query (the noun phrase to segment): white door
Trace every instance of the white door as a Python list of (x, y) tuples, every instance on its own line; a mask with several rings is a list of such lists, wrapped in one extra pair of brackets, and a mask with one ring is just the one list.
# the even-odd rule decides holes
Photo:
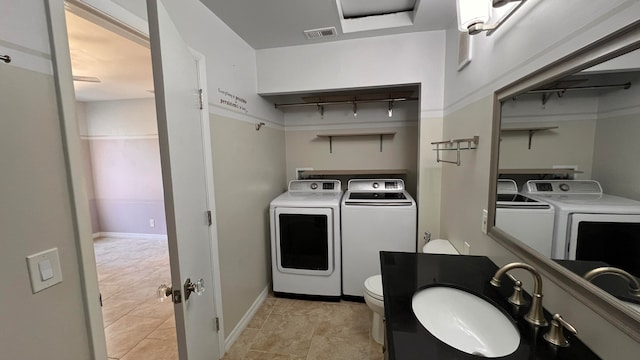
[[(197, 65), (194, 57), (180, 35), (161, 1), (148, 0), (149, 26), (162, 168), (170, 259), (178, 345), (181, 360), (220, 359), (220, 352), (216, 324), (216, 313), (213, 290), (212, 252), (209, 232), (211, 231), (207, 217), (208, 210), (205, 163)], [(188, 279), (198, 291), (198, 284), (203, 284), (206, 291), (189, 292)], [(176, 296), (176, 291), (180, 291), (181, 296)]]

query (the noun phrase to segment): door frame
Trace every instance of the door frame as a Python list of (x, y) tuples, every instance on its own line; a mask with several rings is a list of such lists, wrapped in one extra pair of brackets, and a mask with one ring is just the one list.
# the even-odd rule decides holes
[[(132, 29), (134, 33), (141, 33), (146, 36), (148, 43), (148, 30), (141, 32), (138, 26), (129, 25), (129, 21), (123, 19), (123, 9), (112, 10), (107, 6), (99, 8), (74, 0), (44, 0), (47, 16), (49, 37), (59, 116), (62, 130), (61, 134), (67, 170), (68, 184), (71, 196), (70, 202), (73, 215), (75, 240), (78, 247), (77, 255), (80, 271), (84, 309), (87, 325), (88, 346), (93, 359), (107, 360), (106, 341), (101, 307), (100, 303), (98, 281), (88, 201), (83, 170), (82, 150), (76, 117), (75, 94), (73, 83), (65, 13), (65, 2), (74, 5), (81, 5), (82, 9), (116, 26), (127, 29)], [(203, 108), (201, 112), (201, 124), (203, 132), (204, 155), (207, 190), (207, 199), (212, 215), (212, 225), (209, 232), (212, 263), (214, 297), (216, 314), (220, 322), (220, 331), (218, 331), (218, 340), (222, 357), (225, 351), (220, 270), (216, 217), (212, 152), (205, 61), (205, 56), (191, 49), (198, 66), (198, 79), (203, 90)]]

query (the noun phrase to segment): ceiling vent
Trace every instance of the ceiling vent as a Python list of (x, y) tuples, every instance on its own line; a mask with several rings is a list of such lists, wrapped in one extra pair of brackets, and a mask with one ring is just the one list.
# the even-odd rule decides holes
[(319, 39), (319, 38), (335, 36), (337, 34), (335, 26), (330, 28), (326, 28), (309, 30), (305, 30), (304, 33), (307, 38), (307, 39), (312, 40)]

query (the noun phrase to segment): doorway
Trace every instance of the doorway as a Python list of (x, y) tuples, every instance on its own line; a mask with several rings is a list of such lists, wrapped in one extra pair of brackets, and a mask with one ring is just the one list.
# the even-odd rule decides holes
[(157, 287), (161, 283), (171, 284), (171, 280), (165, 220), (161, 169), (150, 54), (148, 43), (106, 24), (85, 11), (69, 6), (66, 13), (69, 43), (76, 96), (76, 103), (90, 211), (107, 349), (109, 359), (132, 359), (149, 358), (178, 359), (174, 312), (172, 301), (158, 302)]

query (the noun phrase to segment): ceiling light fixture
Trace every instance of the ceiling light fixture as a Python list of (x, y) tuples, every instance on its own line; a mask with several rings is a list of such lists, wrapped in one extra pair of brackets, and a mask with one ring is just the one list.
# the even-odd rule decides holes
[(522, 6), (528, 0), (456, 0), (458, 20), (458, 27), (461, 32), (467, 32), (471, 35), (479, 34), (481, 32), (486, 31), (488, 36), (494, 32)]

